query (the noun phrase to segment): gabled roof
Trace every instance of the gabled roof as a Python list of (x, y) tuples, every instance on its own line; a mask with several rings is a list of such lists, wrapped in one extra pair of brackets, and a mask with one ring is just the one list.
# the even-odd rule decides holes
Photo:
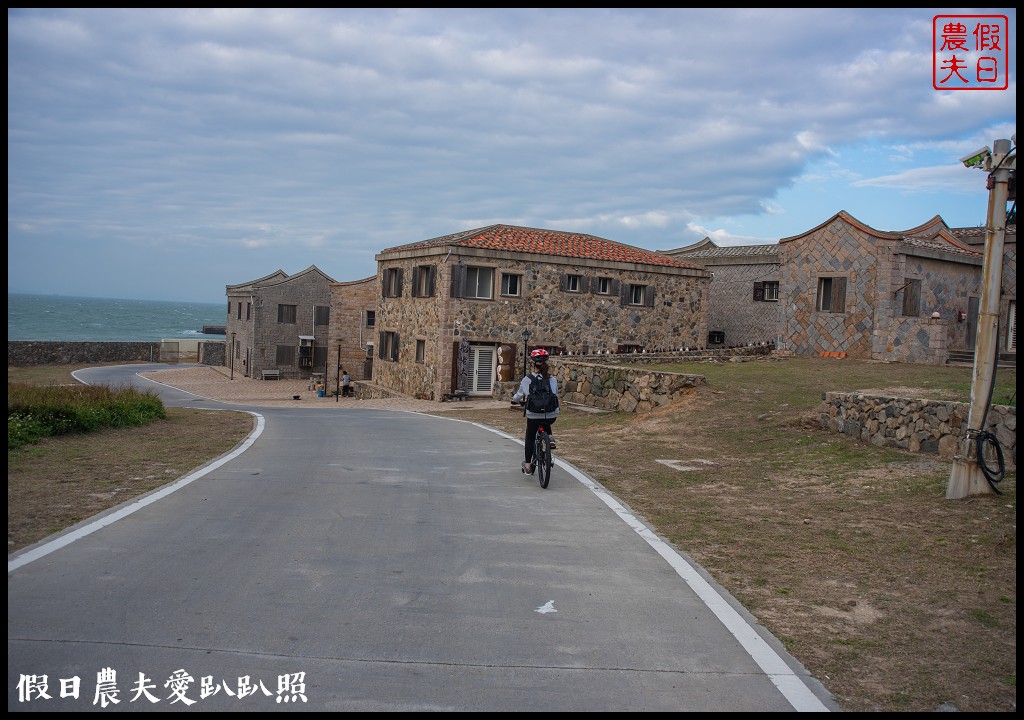
[(292, 275), (277, 279), (269, 282), (259, 283), (258, 287), (270, 286), (299, 280), (311, 274), (318, 275), (328, 283), (332, 283), (336, 281), (314, 265), (312, 265), (305, 269)]
[(351, 281), (342, 281), (329, 283), (333, 286), (340, 287), (354, 286), (374, 282), (379, 278), (375, 275), (363, 279)]
[(289, 277), (281, 268), (272, 273), (257, 279), (245, 282), (226, 286), (228, 293), (232, 291), (243, 291), (250, 290), (255, 286), (277, 281)]
[(896, 233), (881, 231), (873, 228), (858, 220), (844, 210), (841, 210), (830, 218), (817, 226), (811, 229), (797, 235), (780, 239), (779, 244), (787, 243), (799, 239), (803, 238), (816, 232), (837, 220), (840, 220), (872, 236), (884, 239), (896, 240), (900, 237), (900, 233)]
[(752, 245), (719, 246), (707, 237), (703, 240), (690, 246), (660, 252), (675, 257), (698, 258), (704, 259), (716, 258), (760, 257), (777, 255), (780, 251), (776, 242)]
[(780, 240), (780, 244), (803, 238), (825, 227), (838, 219), (878, 239), (893, 241), (899, 245), (898, 252), (912, 252), (915, 248), (969, 257), (977, 257), (979, 252), (958, 240), (941, 217), (937, 215), (920, 225), (905, 231), (880, 231), (863, 223), (844, 211), (841, 211), (827, 221), (804, 233)]
[(595, 260), (656, 265), (666, 267), (703, 269), (696, 265), (684, 262), (663, 254), (619, 243), (587, 234), (497, 224), (489, 226), (460, 232), (384, 250), (378, 255), (378, 259), (390, 253), (448, 247), (457, 247)]

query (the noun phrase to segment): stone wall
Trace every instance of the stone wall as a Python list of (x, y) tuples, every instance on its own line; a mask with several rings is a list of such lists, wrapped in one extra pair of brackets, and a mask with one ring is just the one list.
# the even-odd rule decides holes
[[(414, 397), (438, 400), (453, 389), (452, 377), (453, 359), (462, 337), (474, 346), (523, 348), (522, 329), (531, 329), (530, 347), (558, 348), (578, 354), (629, 346), (652, 349), (702, 346), (706, 338), (707, 293), (711, 275), (700, 268), (665, 267), (497, 252), (475, 255), (464, 249), (461, 255), (402, 257), (379, 261), (378, 281), (382, 284), (390, 271), (400, 271), (403, 280), (397, 291), (382, 297), (377, 315), (378, 344), (388, 333), (398, 348), (397, 357), (381, 357), (381, 345), (377, 346), (373, 382)], [(487, 276), (490, 287), (477, 286), (474, 291), (491, 297), (453, 297), (453, 279), (470, 271), (479, 284)], [(630, 304), (624, 289), (642, 285), (644, 304)], [(419, 287), (415, 280), (433, 267), (434, 288)], [(567, 275), (579, 279), (578, 289), (570, 291), (565, 281)]]
[(111, 362), (160, 362), (160, 342), (118, 342), (8, 341), (8, 367), (19, 367), (54, 364), (102, 363)]
[(551, 370), (558, 382), (560, 399), (566, 402), (607, 410), (629, 412), (645, 412), (679, 399), (699, 385), (707, 383), (702, 375), (647, 370), (636, 367), (569, 361), (555, 357), (550, 363)]
[[(881, 447), (889, 447), (937, 455), (947, 459), (952, 459), (965, 435), (970, 408), (968, 403), (867, 395), (860, 393), (825, 392), (820, 406), (819, 419), (822, 429), (845, 434)], [(993, 405), (988, 414), (986, 429), (996, 435), (1003, 449), (1007, 469), (1015, 469), (1016, 443), (1016, 406)]]
[(376, 342), (375, 317), (380, 291), (376, 275), (359, 281), (330, 284), (331, 300), (328, 358), (328, 391), (336, 389), (339, 369), (347, 370), (353, 380), (372, 380), (373, 358), (367, 356), (367, 350), (372, 350)]

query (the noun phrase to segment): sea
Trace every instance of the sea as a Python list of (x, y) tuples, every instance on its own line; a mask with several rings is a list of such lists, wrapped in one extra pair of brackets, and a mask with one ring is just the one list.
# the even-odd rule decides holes
[(223, 334), (203, 334), (204, 326), (225, 327), (227, 320), (226, 303), (201, 303), (8, 293), (8, 340), (89, 341), (121, 341), (142, 342), (169, 339), (224, 339)]

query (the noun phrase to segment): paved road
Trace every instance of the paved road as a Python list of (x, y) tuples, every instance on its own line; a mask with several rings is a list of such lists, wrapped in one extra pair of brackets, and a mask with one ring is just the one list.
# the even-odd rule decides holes
[[(519, 472), (519, 440), (469, 422), (398, 411), (250, 408), (260, 418), (254, 435), (236, 451), (162, 490), (9, 559), (8, 711), (275, 711), (815, 711), (839, 709), (824, 689), (701, 570), (673, 551), (613, 497), (573, 466), (558, 464), (547, 491)], [(159, 390), (169, 406), (227, 407), (136, 377), (139, 366), (90, 369), (83, 380), (118, 385), (128, 380)]]

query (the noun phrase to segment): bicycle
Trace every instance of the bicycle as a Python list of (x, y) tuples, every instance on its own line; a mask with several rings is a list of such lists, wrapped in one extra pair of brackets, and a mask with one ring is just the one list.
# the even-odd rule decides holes
[(551, 469), (553, 463), (551, 449), (550, 436), (545, 426), (538, 427), (535, 442), (534, 456), (533, 460), (535, 469), (538, 475), (538, 480), (541, 488), (546, 489), (549, 485)]
[[(527, 474), (537, 474), (540, 487), (545, 490), (549, 485), (551, 469), (553, 464), (553, 459), (551, 451), (551, 438), (548, 427), (542, 425), (538, 428), (534, 442), (533, 471)], [(512, 409), (518, 410), (524, 407), (524, 403), (512, 402)]]

